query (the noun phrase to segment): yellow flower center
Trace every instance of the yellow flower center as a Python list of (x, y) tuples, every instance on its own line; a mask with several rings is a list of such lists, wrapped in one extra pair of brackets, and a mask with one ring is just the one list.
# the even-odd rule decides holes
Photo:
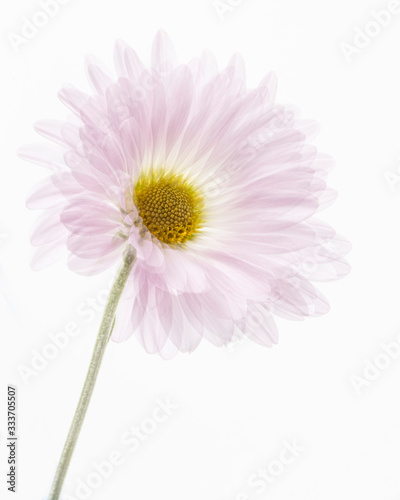
[(160, 175), (142, 175), (135, 186), (134, 193), (134, 200), (143, 223), (152, 235), (162, 242), (171, 245), (175, 245), (184, 243), (193, 237), (201, 229), (203, 205), (203, 197), (181, 176), (165, 173)]

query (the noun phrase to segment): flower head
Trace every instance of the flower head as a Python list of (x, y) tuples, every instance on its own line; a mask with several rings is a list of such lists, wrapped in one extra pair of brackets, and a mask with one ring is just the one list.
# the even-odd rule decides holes
[(58, 144), (55, 150), (39, 147), (22, 149), (21, 156), (51, 168), (53, 174), (30, 195), (27, 206), (46, 209), (32, 236), (32, 243), (39, 247), (33, 264), (38, 267), (59, 256), (60, 248), (68, 247), (70, 269), (83, 274), (98, 273), (120, 261), (126, 245), (132, 245), (136, 251), (137, 263), (124, 293), (122, 310), (117, 319), (112, 338), (119, 342), (135, 334), (147, 350), (169, 358), (177, 350), (188, 352), (194, 350), (203, 336), (216, 345), (225, 345), (242, 334), (267, 347), (278, 340), (273, 314), (293, 319), (326, 313), (328, 303), (311, 282), (334, 279), (348, 273), (348, 267), (342, 258), (349, 245), (332, 228), (315, 218), (315, 213), (334, 199), (334, 193), (326, 187), (326, 177), (332, 163), (329, 157), (320, 154), (307, 141), (317, 128), (313, 123), (299, 119), (292, 109), (275, 103), (275, 77), (269, 74), (254, 90), (246, 87), (243, 61), (235, 55), (224, 70), (219, 70), (213, 56), (208, 52), (184, 65), (178, 65), (172, 43), (162, 31), (154, 40), (151, 68), (146, 67), (133, 50), (122, 42), (115, 43), (116, 80), (95, 61), (88, 60), (87, 71), (95, 93), (91, 96), (71, 87), (61, 90), (60, 97), (73, 113), (66, 122), (44, 121), (37, 124), (36, 131)]

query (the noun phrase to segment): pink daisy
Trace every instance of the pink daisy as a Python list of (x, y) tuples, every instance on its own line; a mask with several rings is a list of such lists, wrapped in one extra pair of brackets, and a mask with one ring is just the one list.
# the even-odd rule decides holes
[(295, 319), (327, 313), (329, 304), (311, 282), (337, 279), (350, 270), (342, 257), (349, 249), (346, 241), (336, 235), (333, 229), (314, 216), (336, 197), (326, 186), (326, 178), (333, 161), (307, 142), (317, 129), (314, 123), (299, 119), (291, 109), (275, 103), (276, 77), (268, 74), (256, 89), (246, 88), (243, 60), (236, 54), (225, 69), (219, 70), (213, 56), (208, 52), (186, 64), (178, 64), (172, 43), (162, 31), (154, 40), (151, 68), (147, 68), (131, 48), (119, 40), (115, 48), (116, 80), (91, 59), (86, 68), (95, 93), (91, 96), (71, 87), (60, 91), (60, 98), (74, 114), (66, 122), (42, 121), (35, 126), (37, 131), (57, 144), (57, 148), (27, 147), (20, 152), (21, 156), (50, 168), (53, 174), (29, 196), (28, 207), (45, 209), (32, 236), (32, 243), (38, 248), (33, 264), (38, 268), (59, 257), (66, 245), (70, 269), (83, 274), (98, 273), (121, 261), (125, 250), (132, 247), (137, 260), (125, 287), (112, 337), (117, 343), (136, 335), (147, 351), (170, 357), (177, 351), (192, 352), (203, 337), (220, 347), (243, 335), (262, 345), (271, 346), (278, 338), (274, 315)]

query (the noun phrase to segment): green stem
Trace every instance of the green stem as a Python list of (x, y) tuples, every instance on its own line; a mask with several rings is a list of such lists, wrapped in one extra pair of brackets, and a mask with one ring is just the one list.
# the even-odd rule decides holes
[(88, 371), (78, 404), (61, 456), (48, 500), (58, 500), (68, 469), (71, 459), (85, 416), (93, 391), (105, 350), (111, 335), (115, 319), (115, 315), (119, 300), (129, 275), (135, 263), (135, 252), (130, 245), (125, 252), (123, 263), (116, 277), (110, 292), (98, 335), (96, 341)]

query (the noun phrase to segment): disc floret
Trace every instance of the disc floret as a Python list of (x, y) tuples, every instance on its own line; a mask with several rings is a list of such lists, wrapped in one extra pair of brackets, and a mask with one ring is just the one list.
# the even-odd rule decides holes
[(142, 175), (134, 187), (134, 201), (137, 207), (139, 215), (149, 232), (161, 242), (173, 246), (185, 243), (198, 233), (202, 224), (203, 198), (197, 189), (192, 186), (183, 176), (170, 173), (155, 174)]

